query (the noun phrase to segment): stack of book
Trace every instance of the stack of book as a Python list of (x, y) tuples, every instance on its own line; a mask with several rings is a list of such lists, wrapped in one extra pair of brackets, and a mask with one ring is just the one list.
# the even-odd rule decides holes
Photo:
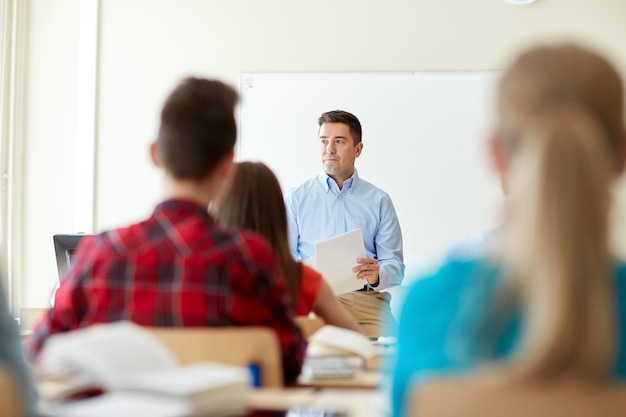
[(46, 400), (45, 415), (69, 417), (77, 416), (104, 417), (144, 416), (159, 417), (220, 416), (245, 412), (245, 401), (251, 382), (251, 376), (247, 368), (211, 362), (200, 362), (180, 367), (172, 353), (147, 331), (129, 322), (119, 322), (56, 335), (47, 342), (38, 363), (41, 396)]
[(309, 340), (306, 357), (301, 375), (305, 378), (347, 378), (354, 377), (357, 372), (366, 368), (369, 362), (375, 360), (379, 353), (379, 350), (370, 339), (360, 333), (334, 326), (326, 325), (312, 335)]

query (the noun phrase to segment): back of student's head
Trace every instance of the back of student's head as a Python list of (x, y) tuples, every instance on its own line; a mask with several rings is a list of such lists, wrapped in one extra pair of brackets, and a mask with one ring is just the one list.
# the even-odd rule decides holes
[(274, 173), (264, 164), (260, 162), (242, 162), (237, 164), (235, 172), (230, 185), (221, 198), (212, 206), (211, 210), (221, 225), (233, 228), (242, 228), (255, 231), (261, 235), (269, 242), (275, 253), (282, 271), (288, 281), (290, 292), (295, 299), (298, 287), (300, 270), (298, 265), (291, 255), (288, 240), (288, 230), (286, 210), (280, 184)]
[(178, 179), (189, 179), (200, 180), (207, 177), (224, 157), (233, 151), (236, 139), (236, 126), (234, 110), (238, 100), (238, 94), (234, 89), (219, 81), (191, 77), (183, 80), (168, 97), (161, 112), (161, 123), (157, 143), (157, 149), (160, 161), (172, 176)]
[(524, 334), (515, 359), (521, 376), (542, 379), (572, 378), (597, 381), (607, 376), (614, 359), (615, 343), (615, 313), (608, 239), (608, 227), (612, 182), (624, 148), (622, 84), (617, 72), (603, 57), (582, 48), (569, 46), (537, 48), (521, 55), (505, 75), (500, 89), (501, 137), (507, 150), (510, 189), (504, 233), (502, 256), (506, 273), (505, 280), (491, 312), (495, 317), (507, 302), (519, 303), (524, 311)]
[(528, 121), (539, 115), (547, 109), (569, 104), (576, 104), (586, 108), (598, 121), (606, 132), (606, 139), (614, 152), (616, 160), (622, 157), (626, 137), (624, 126), (623, 84), (619, 73), (609, 61), (598, 53), (583, 47), (571, 44), (544, 46), (531, 49), (517, 57), (501, 80), (499, 91), (499, 114), (501, 134), (504, 140), (512, 140), (523, 131)]

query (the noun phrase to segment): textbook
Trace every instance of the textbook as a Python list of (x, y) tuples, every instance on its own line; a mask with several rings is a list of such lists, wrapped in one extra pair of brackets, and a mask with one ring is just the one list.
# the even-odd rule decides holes
[(364, 359), (368, 359), (376, 356), (379, 352), (377, 348), (368, 337), (358, 332), (335, 326), (329, 325), (325, 325), (310, 336), (307, 351), (307, 355), (314, 356), (331, 356), (356, 355)]
[[(251, 385), (251, 376), (247, 368), (212, 362), (200, 362), (182, 366), (178, 364), (173, 354), (146, 330), (130, 322), (118, 322), (54, 335), (47, 341), (37, 366), (42, 376), (41, 396), (52, 404), (87, 397), (93, 397), (51, 407), (51, 415), (90, 415), (96, 416), (115, 415), (145, 415), (131, 410), (135, 408), (145, 410), (147, 416), (152, 406), (159, 404), (159, 413), (153, 414), (168, 417), (182, 417), (200, 414), (210, 416), (236, 414), (245, 410), (245, 398)], [(81, 410), (73, 414), (73, 410)]]
[(354, 377), (358, 371), (366, 368), (368, 363), (378, 357), (380, 350), (369, 338), (362, 334), (354, 331), (330, 325), (325, 325), (312, 335), (309, 339), (305, 361), (303, 365), (302, 375), (306, 378), (325, 378)]

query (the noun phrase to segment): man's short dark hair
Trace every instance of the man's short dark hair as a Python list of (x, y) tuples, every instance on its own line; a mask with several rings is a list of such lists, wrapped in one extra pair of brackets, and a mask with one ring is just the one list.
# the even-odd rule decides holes
[(166, 170), (175, 178), (201, 180), (207, 177), (224, 157), (234, 149), (237, 132), (234, 110), (238, 100), (238, 94), (233, 88), (219, 81), (189, 77), (182, 81), (166, 100), (161, 113), (161, 122), (157, 142), (157, 147), (160, 160)]
[(355, 146), (362, 141), (362, 130), (360, 122), (356, 116), (348, 112), (340, 110), (333, 110), (335, 111), (324, 112), (318, 119), (318, 123), (321, 128), (323, 123), (342, 123), (348, 125), (350, 133), (354, 141)]

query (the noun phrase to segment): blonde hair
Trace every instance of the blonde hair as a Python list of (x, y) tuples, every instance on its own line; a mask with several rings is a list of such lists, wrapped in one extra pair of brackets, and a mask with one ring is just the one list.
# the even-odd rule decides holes
[(612, 179), (611, 156), (606, 146), (602, 128), (587, 111), (574, 107), (547, 112), (541, 120), (531, 124), (521, 140), (511, 167), (511, 191), (504, 243), (503, 263), (511, 286), (517, 291), (526, 316), (526, 330), (517, 358), (520, 371), (527, 376), (546, 378), (565, 376), (591, 380), (602, 379), (613, 362), (615, 325), (612, 286), (609, 277), (608, 221)]
[(615, 70), (605, 59), (590, 51), (571, 45), (538, 48), (521, 55), (503, 78), (500, 89), (501, 139), (507, 152), (510, 190), (504, 234), (502, 258), (505, 272), (505, 280), (493, 304), (496, 311), (513, 299), (523, 308), (525, 318), (523, 338), (512, 362), (520, 376), (541, 379), (571, 378), (588, 381), (600, 380), (606, 376), (614, 361), (615, 341), (615, 312), (608, 241), (608, 226), (612, 184), (624, 147), (623, 104), (621, 79)]
[(606, 134), (605, 138), (617, 160), (624, 151), (624, 120), (623, 85), (619, 73), (605, 58), (592, 51), (576, 45), (567, 44), (558, 46), (543, 46), (532, 49), (520, 55), (513, 63), (503, 77), (499, 87), (498, 103), (501, 137), (508, 142), (512, 140), (522, 132), (529, 121), (542, 114), (545, 110), (565, 105), (574, 104), (586, 109), (597, 119)]

